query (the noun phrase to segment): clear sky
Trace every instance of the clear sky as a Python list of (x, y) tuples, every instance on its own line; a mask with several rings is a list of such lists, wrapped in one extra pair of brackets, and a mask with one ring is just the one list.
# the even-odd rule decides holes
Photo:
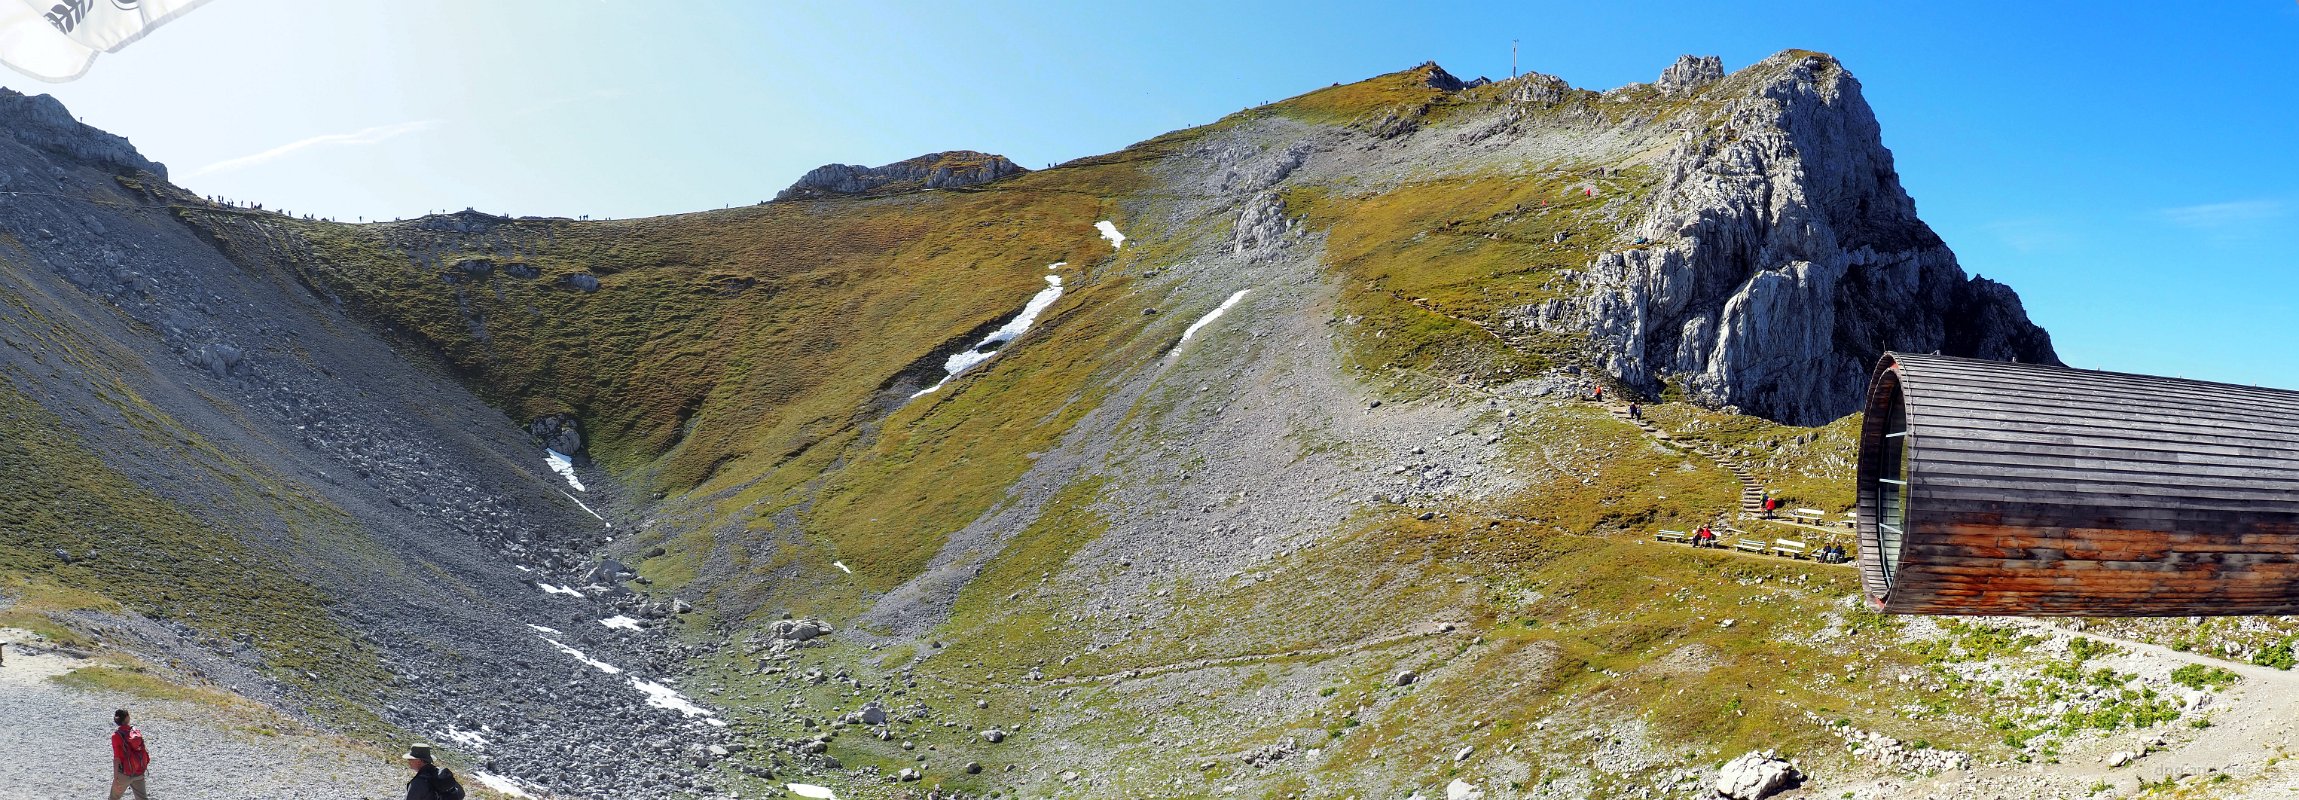
[(1520, 64), (1595, 89), (1651, 79), (1680, 53), (1718, 54), (1732, 70), (1791, 46), (1834, 53), (1860, 78), (1922, 216), (1956, 249), (1966, 270), (2010, 283), (2071, 365), (2299, 388), (2299, 2), (2271, 0), (2159, 5), (2029, 2), (1848, 4), (1683, 2), (1428, 4), (1390, 2), (920, 3), (604, 2), (597, 0), (215, 0), (117, 54), (103, 56), (78, 83), (49, 86), (0, 70), (0, 84), (56, 95), (87, 122), (128, 137), (188, 188), (351, 221), (472, 207), (495, 213), (624, 216), (689, 211), (765, 200), (809, 168), (827, 162), (878, 164), (945, 148), (1000, 152), (1029, 167), (1100, 153), (1262, 102), (1435, 60), (1462, 77), (1507, 75), (1511, 39), (1521, 41)]

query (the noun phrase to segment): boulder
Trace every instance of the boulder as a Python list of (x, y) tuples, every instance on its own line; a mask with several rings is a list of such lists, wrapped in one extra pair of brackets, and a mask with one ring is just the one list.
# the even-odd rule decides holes
[(1727, 763), (1719, 772), (1715, 785), (1717, 793), (1731, 800), (1757, 800), (1775, 793), (1791, 785), (1799, 777), (1795, 766), (1772, 750), (1750, 752)]
[(805, 642), (832, 633), (834, 629), (828, 623), (814, 619), (796, 619), (794, 620), (778, 620), (767, 625), (767, 633), (772, 639), (798, 642)]

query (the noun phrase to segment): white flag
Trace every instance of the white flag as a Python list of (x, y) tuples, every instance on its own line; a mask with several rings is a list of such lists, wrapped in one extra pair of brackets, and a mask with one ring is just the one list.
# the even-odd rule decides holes
[(0, 0), (0, 63), (32, 77), (51, 82), (71, 81), (83, 75), (98, 52), (113, 52), (145, 35), (152, 29), (206, 2), (202, 0)]

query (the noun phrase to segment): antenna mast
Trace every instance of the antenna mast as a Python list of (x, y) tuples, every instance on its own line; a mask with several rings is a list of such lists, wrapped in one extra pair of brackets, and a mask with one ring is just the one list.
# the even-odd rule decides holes
[(1518, 40), (1512, 39), (1511, 54), (1511, 77), (1512, 79), (1518, 76), (1517, 56), (1518, 50)]

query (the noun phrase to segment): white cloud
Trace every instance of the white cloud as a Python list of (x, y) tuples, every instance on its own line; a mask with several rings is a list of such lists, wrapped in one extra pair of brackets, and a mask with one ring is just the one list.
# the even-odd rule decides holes
[(201, 167), (189, 175), (193, 177), (235, 170), (257, 165), (281, 158), (306, 149), (328, 146), (358, 146), (375, 144), (404, 135), (434, 128), (440, 125), (440, 121), (429, 120), (370, 127), (347, 133), (325, 134), (292, 142), (253, 154), (217, 162)]
[(2006, 245), (2021, 253), (2054, 252), (2070, 250), (2078, 243), (2079, 237), (2057, 220), (2038, 218), (2000, 220), (1985, 224), (1982, 228), (1999, 239)]
[(2281, 218), (2286, 212), (2285, 203), (2275, 200), (2251, 200), (2194, 205), (2162, 209), (2158, 213), (2165, 220), (2175, 225), (2198, 230), (2213, 231), (2249, 226)]

